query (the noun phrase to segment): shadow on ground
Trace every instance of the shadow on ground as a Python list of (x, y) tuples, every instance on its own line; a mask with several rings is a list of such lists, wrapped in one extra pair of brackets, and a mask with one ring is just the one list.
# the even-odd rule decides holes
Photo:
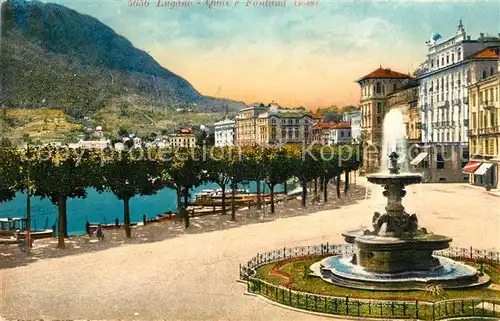
[(105, 230), (105, 241), (98, 241), (95, 237), (83, 236), (77, 236), (66, 239), (66, 249), (57, 249), (57, 238), (36, 240), (30, 254), (22, 251), (18, 245), (0, 245), (0, 269), (12, 268), (27, 265), (41, 259), (61, 257), (99, 251), (126, 244), (136, 244), (157, 242), (187, 234), (196, 234), (223, 230), (251, 224), (270, 222), (274, 220), (306, 215), (325, 210), (339, 209), (343, 206), (354, 204), (366, 198), (366, 187), (358, 185), (351, 185), (347, 193), (341, 192), (341, 199), (337, 197), (334, 185), (329, 187), (327, 204), (323, 202), (323, 192), (318, 191), (317, 198), (311, 192), (308, 197), (308, 203), (305, 208), (301, 206), (300, 198), (289, 200), (281, 200), (276, 203), (275, 214), (271, 214), (269, 205), (260, 210), (253, 208), (240, 209), (236, 213), (236, 220), (231, 222), (230, 205), (226, 215), (214, 214), (190, 218), (190, 227), (185, 230), (183, 221), (175, 220), (148, 224), (144, 226), (136, 226), (132, 231), (132, 238), (126, 239), (123, 229)]

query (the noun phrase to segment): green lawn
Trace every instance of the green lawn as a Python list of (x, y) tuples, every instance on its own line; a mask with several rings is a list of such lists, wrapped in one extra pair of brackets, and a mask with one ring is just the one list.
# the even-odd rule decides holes
[[(332, 296), (371, 299), (404, 300), (416, 300), (433, 302), (451, 299), (473, 298), (490, 299), (500, 299), (500, 292), (489, 289), (485, 287), (475, 289), (459, 290), (443, 290), (437, 295), (424, 291), (375, 291), (351, 289), (333, 285), (324, 281), (317, 277), (307, 276), (305, 273), (308, 269), (310, 265), (320, 260), (322, 257), (315, 257), (310, 259), (306, 259), (289, 263), (282, 266), (279, 270), (291, 276), (290, 288), (298, 291)], [(284, 277), (268, 275), (277, 264), (276, 262), (259, 267), (256, 271), (256, 276), (261, 279), (274, 285), (278, 285), (285, 280)], [(484, 265), (485, 271), (491, 277), (492, 283), (499, 283), (500, 276), (491, 265)]]

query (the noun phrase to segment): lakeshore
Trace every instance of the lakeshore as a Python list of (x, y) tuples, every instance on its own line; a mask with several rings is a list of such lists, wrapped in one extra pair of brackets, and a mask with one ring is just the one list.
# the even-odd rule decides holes
[[(371, 186), (366, 194), (360, 178), (357, 191), (353, 184), (351, 192), (352, 203), (347, 196), (338, 201), (332, 194), (328, 206), (308, 204), (306, 209), (301, 208), (297, 200), (277, 205), (277, 216), (271, 217), (266, 215), (251, 219), (252, 215), (244, 210), (238, 211), (235, 223), (229, 222), (229, 216), (207, 216), (193, 219), (191, 227), (184, 232), (181, 223), (171, 225), (155, 224), (134, 228), (132, 241), (125, 240), (123, 230), (118, 230), (116, 235), (107, 232), (105, 241), (101, 242), (85, 237), (69, 238), (66, 250), (55, 250), (55, 240), (36, 241), (31, 259), (22, 261), (17, 247), (12, 247), (11, 257), (2, 246), (2, 262), (11, 261), (11, 265), (0, 270), (0, 278), (3, 298), (0, 302), (0, 315), (9, 319), (117, 319), (220, 320), (268, 320), (270, 314), (274, 320), (328, 320), (324, 318), (279, 308), (253, 297), (244, 296), (245, 286), (235, 282), (238, 277), (238, 265), (259, 252), (300, 245), (311, 245), (324, 242), (343, 243), (341, 232), (360, 227), (358, 222), (369, 222), (374, 211), (384, 206), (384, 200), (377, 186)], [(407, 189), (411, 197), (406, 198), (404, 204), (408, 211), (419, 215), (420, 222), (433, 232), (448, 235), (454, 239), (451, 246), (498, 250), (499, 234), (498, 197), (462, 184), (418, 184)], [(249, 223), (267, 222), (262, 224)]]

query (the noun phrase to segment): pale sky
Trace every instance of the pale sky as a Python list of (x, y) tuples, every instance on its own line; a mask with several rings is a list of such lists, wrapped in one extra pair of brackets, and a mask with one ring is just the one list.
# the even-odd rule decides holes
[(318, 7), (306, 8), (293, 7), (293, 0), (287, 0), (286, 7), (268, 8), (245, 6), (247, 0), (240, 0), (238, 7), (233, 6), (235, 0), (229, 0), (230, 7), (209, 9), (203, 0), (200, 5), (194, 1), (193, 6), (170, 9), (157, 6), (158, 0), (149, 0), (149, 7), (128, 7), (127, 0), (53, 0), (48, 2), (60, 3), (81, 13), (93, 16), (130, 40), (135, 46), (148, 52), (163, 66), (186, 79), (202, 94), (229, 98), (249, 103), (274, 101), (284, 106), (304, 106), (312, 108), (336, 105), (358, 104), (360, 93), (356, 80), (381, 66), (405, 73), (412, 72), (425, 60), (426, 50), (425, 42), (436, 31), (445, 39), (455, 35), (458, 23), (461, 18), (468, 34), (477, 39), (480, 32), (492, 35), (500, 34), (500, 1), (441, 1), (437, 2), (417, 1), (406, 2), (394, 1), (320, 1)]

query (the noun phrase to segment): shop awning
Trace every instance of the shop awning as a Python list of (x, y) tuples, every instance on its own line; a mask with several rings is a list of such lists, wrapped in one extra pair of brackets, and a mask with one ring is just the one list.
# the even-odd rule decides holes
[(424, 152), (420, 153), (409, 163), (412, 165), (418, 165), (424, 158), (428, 156), (428, 153)]
[(474, 175), (485, 175), (487, 172), (493, 165), (492, 163), (482, 163), (479, 167), (474, 173)]
[(481, 164), (481, 162), (477, 161), (469, 161), (465, 166), (463, 169), (463, 172), (466, 173), (472, 174), (478, 169)]

